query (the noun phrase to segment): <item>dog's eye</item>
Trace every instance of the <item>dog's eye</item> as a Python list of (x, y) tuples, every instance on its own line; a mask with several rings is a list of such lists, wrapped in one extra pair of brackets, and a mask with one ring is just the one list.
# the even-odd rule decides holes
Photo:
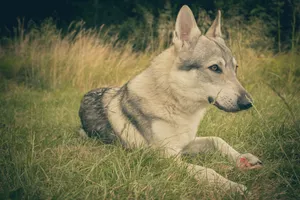
[(235, 72), (237, 75), (237, 71), (239, 66), (237, 64), (235, 68)]
[(209, 67), (210, 70), (215, 72), (218, 73), (222, 73), (222, 72), (221, 68), (217, 65), (216, 64)]

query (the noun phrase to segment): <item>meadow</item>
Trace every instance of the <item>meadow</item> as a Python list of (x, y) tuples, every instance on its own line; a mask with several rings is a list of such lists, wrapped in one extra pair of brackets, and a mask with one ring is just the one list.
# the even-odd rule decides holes
[[(156, 151), (149, 149), (124, 150), (120, 145), (105, 145), (94, 139), (80, 137), (78, 133), (80, 125), (78, 110), (82, 96), (91, 89), (104, 86), (121, 86), (149, 65), (152, 59), (170, 44), (169, 32), (154, 39), (149, 44), (149, 48), (139, 51), (133, 48), (131, 43), (141, 32), (132, 36), (128, 42), (117, 42), (117, 35), (112, 35), (101, 29), (85, 29), (81, 22), (72, 24), (65, 34), (50, 21), (45, 21), (43, 24), (26, 29), (21, 24), (16, 28), (14, 37), (2, 38), (0, 50), (0, 199), (300, 199), (300, 106), (298, 102), (300, 95), (300, 57), (298, 52), (273, 53), (268, 49), (252, 47), (254, 41), (265, 40), (262, 35), (254, 34), (247, 29), (233, 26), (226, 29), (226, 40), (239, 62), (238, 78), (252, 96), (254, 100), (253, 108), (239, 113), (225, 113), (212, 106), (199, 127), (198, 136), (218, 136), (222, 138), (242, 153), (251, 152), (263, 161), (264, 166), (261, 170), (243, 171), (238, 169), (217, 153), (202, 154), (184, 157), (186, 161), (212, 168), (229, 179), (247, 186), (250, 192), (243, 195), (226, 193), (219, 188), (213, 188), (198, 182), (188, 175), (185, 169), (174, 162), (172, 158), (161, 158)], [(140, 35), (141, 41), (146, 36)], [(250, 29), (258, 32), (259, 29)]]

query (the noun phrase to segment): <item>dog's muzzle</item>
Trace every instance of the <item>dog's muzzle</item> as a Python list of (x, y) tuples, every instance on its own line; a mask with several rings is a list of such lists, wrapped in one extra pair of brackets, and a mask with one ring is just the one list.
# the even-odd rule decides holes
[(236, 108), (227, 108), (221, 105), (212, 97), (208, 97), (208, 102), (211, 104), (215, 105), (218, 109), (228, 112), (237, 112), (239, 111), (248, 109), (252, 107), (252, 100), (250, 96), (246, 93), (244, 93), (238, 97), (237, 104)]

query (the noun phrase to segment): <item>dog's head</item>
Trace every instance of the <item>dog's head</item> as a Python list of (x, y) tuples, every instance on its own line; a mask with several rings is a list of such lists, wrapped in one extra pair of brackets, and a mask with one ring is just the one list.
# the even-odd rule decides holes
[(202, 35), (197, 25), (192, 12), (188, 6), (183, 6), (179, 12), (176, 22), (175, 30), (173, 36), (173, 41), (175, 48), (176, 59), (172, 67), (170, 81), (171, 87), (176, 90), (179, 94), (191, 99), (201, 102), (207, 102), (216, 106), (220, 109), (229, 112), (234, 112), (247, 109), (252, 106), (250, 96), (239, 82), (236, 76), (237, 63), (230, 50), (226, 45), (221, 34), (221, 26), (220, 22), (221, 18), (221, 13), (219, 10), (215, 20), (205, 35)]

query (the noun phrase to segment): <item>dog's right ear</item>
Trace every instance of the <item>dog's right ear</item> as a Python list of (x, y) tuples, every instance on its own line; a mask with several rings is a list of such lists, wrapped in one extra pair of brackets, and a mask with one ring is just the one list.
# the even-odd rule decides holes
[(190, 47), (194, 45), (201, 34), (201, 32), (198, 27), (195, 20), (194, 16), (192, 12), (188, 6), (184, 5), (180, 10), (177, 17), (176, 21), (175, 30), (173, 33), (173, 42), (177, 50), (180, 50), (183, 46)]

